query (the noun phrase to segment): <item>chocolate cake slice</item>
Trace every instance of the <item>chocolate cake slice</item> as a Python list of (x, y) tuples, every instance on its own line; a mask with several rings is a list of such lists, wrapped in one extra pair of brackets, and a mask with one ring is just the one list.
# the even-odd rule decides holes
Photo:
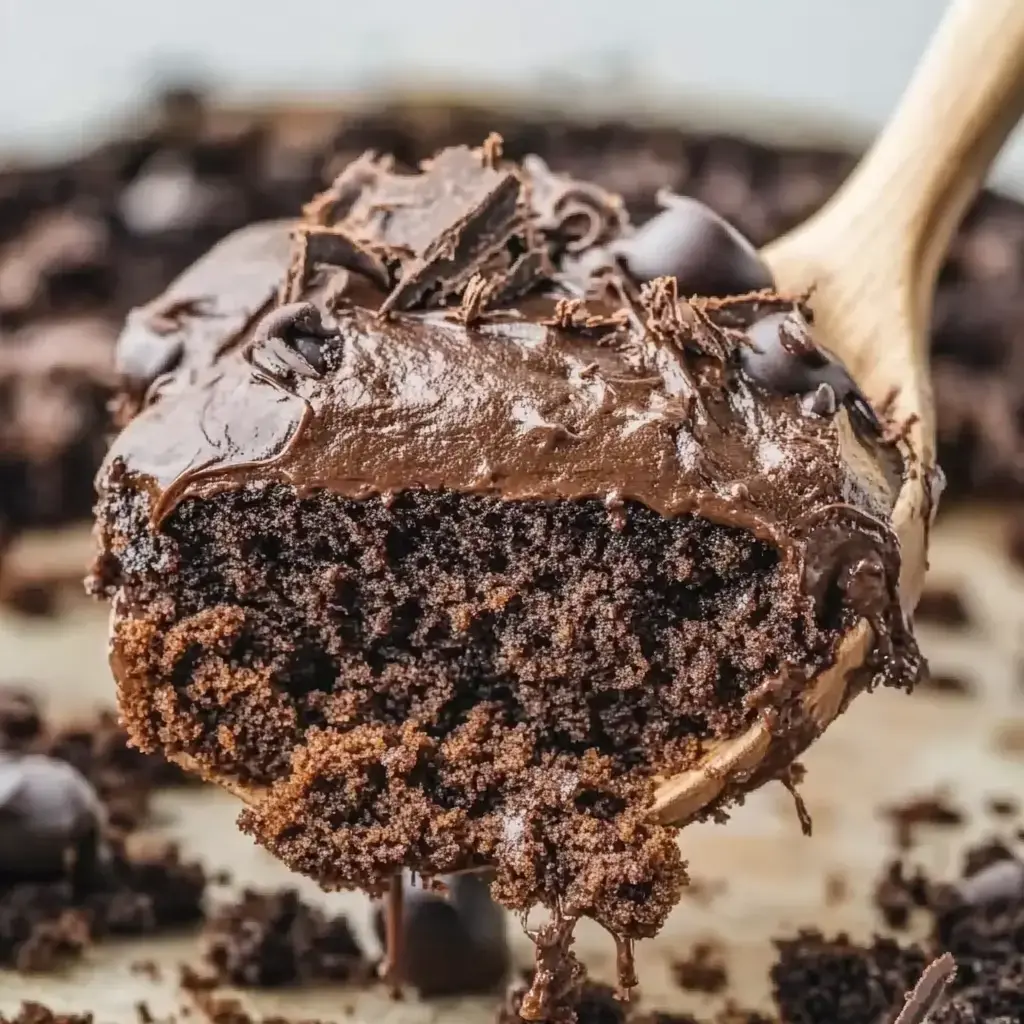
[(259, 223), (230, 237), (128, 321), (117, 352), (132, 414), (99, 474), (98, 554), (90, 587), (112, 600), (112, 661), (124, 720), (134, 742), (248, 791), (252, 799), (241, 825), (287, 864), (327, 885), (383, 892), (404, 868), (426, 877), (494, 866), (496, 898), (518, 912), (542, 902), (555, 916), (537, 935), (542, 966), (569, 950), (572, 921), (590, 915), (620, 939), (622, 984), (631, 984), (630, 942), (658, 931), (686, 879), (676, 835), (647, 814), (656, 780), (693, 766), (709, 744), (742, 731), (761, 717), (801, 735), (792, 707), (804, 683), (833, 662), (840, 637), (864, 618), (872, 625), (871, 680), (909, 688), (921, 667), (896, 599), (899, 553), (888, 519), (905, 468), (899, 450), (840, 364), (817, 344), (800, 298), (775, 294), (770, 273), (746, 240), (699, 202), (666, 195), (661, 214), (636, 231), (615, 195), (552, 173), (540, 159), (506, 163), (494, 136), (480, 148), (449, 148), (411, 174), (370, 153), (348, 165), (296, 222)]

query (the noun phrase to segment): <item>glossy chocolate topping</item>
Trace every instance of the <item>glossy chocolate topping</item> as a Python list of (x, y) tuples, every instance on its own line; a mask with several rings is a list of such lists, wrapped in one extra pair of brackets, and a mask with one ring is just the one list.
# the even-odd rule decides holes
[[(185, 273), (156, 302), (132, 313), (119, 345), (119, 370), (139, 400), (137, 413), (115, 443), (100, 478), (127, 473), (151, 495), (154, 524), (184, 498), (269, 482), (285, 482), (305, 493), (322, 487), (353, 498), (420, 488), (473, 492), (513, 499), (603, 498), (611, 509), (631, 498), (666, 516), (692, 511), (718, 522), (741, 525), (781, 547), (798, 546), (826, 520), (844, 522), (893, 552), (888, 522), (903, 464), (843, 367), (816, 344), (799, 303), (771, 291), (769, 274), (747, 242), (696, 201), (670, 201), (660, 218), (635, 231), (615, 196), (554, 174), (536, 157), (519, 166), (503, 162), (494, 136), (479, 149), (452, 148), (410, 175), (369, 154), (349, 165), (296, 223), (263, 223), (234, 234)], [(716, 297), (685, 300), (714, 276)], [(643, 274), (629, 273), (641, 250)]]

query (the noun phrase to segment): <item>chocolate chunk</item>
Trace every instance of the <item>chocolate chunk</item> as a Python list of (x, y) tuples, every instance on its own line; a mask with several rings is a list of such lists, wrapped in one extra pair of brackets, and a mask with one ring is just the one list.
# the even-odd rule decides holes
[[(490, 898), (488, 881), (469, 873), (442, 878), (448, 893), (427, 890), (405, 877), (403, 883), (403, 913), (399, 932), (397, 969), (399, 980), (413, 987), (423, 996), (466, 994), (492, 990), (505, 978), (510, 968), (510, 952), (507, 939), (505, 911)], [(379, 904), (375, 911), (375, 929), (382, 942), (385, 938), (384, 912)]]
[(649, 281), (659, 277), (675, 277), (682, 296), (730, 296), (774, 288), (774, 277), (751, 243), (726, 221), (705, 205), (691, 198), (668, 195), (663, 198), (664, 210), (641, 227), (634, 234), (614, 243), (611, 249), (631, 275), (639, 281)]
[(307, 251), (306, 258), (310, 264), (322, 263), (352, 271), (367, 277), (382, 290), (392, 286), (387, 267), (379, 255), (346, 234), (339, 228), (319, 228), (311, 227), (305, 230)]
[(761, 385), (785, 394), (810, 394), (813, 411), (820, 416), (819, 408), (827, 408), (831, 401), (826, 393), (819, 393), (822, 385), (827, 385), (838, 403), (845, 406), (861, 421), (877, 432), (881, 426), (870, 404), (840, 361), (815, 343), (810, 326), (798, 311), (768, 313), (756, 321), (747, 332), (749, 345), (740, 350), (740, 361), (746, 373)]
[(434, 289), (440, 289), (443, 294), (455, 294), (490, 254), (504, 245), (515, 226), (520, 186), (519, 180), (507, 175), (472, 209), (465, 212), (458, 222), (438, 232), (428, 245), (423, 255), (403, 267), (400, 281), (381, 306), (381, 311), (411, 309)]
[(95, 863), (101, 816), (100, 804), (95, 790), (77, 770), (65, 762), (37, 754), (0, 753), (0, 877), (8, 879), (49, 879), (62, 876), (73, 857), (79, 868), (92, 868)]

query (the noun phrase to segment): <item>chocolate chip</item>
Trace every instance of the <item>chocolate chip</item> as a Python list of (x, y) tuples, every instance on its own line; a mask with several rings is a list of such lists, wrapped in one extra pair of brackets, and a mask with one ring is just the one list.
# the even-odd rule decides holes
[(256, 327), (251, 345), (252, 362), (273, 376), (278, 377), (293, 373), (306, 377), (322, 376), (328, 370), (323, 348), (325, 344), (339, 336), (332, 320), (324, 320), (322, 312), (310, 302), (297, 302), (278, 306), (266, 314)]
[(708, 207), (694, 199), (672, 195), (663, 197), (664, 210), (638, 229), (634, 235), (614, 244), (613, 250), (631, 276), (643, 282), (660, 277), (676, 277), (682, 296), (727, 296), (774, 288), (774, 278), (754, 247), (743, 235)]
[[(749, 344), (740, 350), (740, 360), (744, 370), (751, 378), (763, 386), (784, 394), (801, 394), (816, 396), (822, 385), (828, 385), (836, 401), (875, 431), (881, 431), (881, 426), (873, 410), (842, 363), (815, 343), (810, 327), (799, 312), (792, 310), (770, 313), (758, 320), (747, 333)], [(828, 405), (827, 395), (812, 398), (813, 412)]]
[[(401, 981), (411, 986), (424, 996), (480, 992), (490, 990), (503, 980), (509, 970), (510, 956), (507, 940), (505, 913), (490, 897), (488, 881), (475, 875), (462, 874), (443, 878), (448, 894), (426, 890), (405, 876), (403, 880), (403, 908), (397, 969)], [(375, 912), (374, 924), (379, 938), (384, 941), (383, 913), (379, 906)]]
[(69, 859), (74, 858), (80, 867), (94, 867), (101, 814), (98, 796), (87, 780), (71, 764), (39, 754), (0, 753), (0, 878), (23, 880), (60, 877), (66, 871)]
[(988, 865), (971, 876), (960, 881), (956, 887), (959, 895), (966, 903), (977, 906), (1019, 900), (1024, 894), (1024, 864), (1015, 859), (1000, 859)]

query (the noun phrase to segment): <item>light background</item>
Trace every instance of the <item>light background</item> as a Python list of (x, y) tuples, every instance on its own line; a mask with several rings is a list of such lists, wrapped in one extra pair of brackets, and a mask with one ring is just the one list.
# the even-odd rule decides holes
[[(195, 69), (234, 95), (281, 92), (311, 93), (363, 89), (399, 81), (488, 88), (524, 85), (561, 104), (656, 101), (698, 111), (700, 120), (761, 127), (770, 136), (795, 113), (799, 124), (810, 114), (817, 126), (873, 130), (892, 107), (943, 8), (945, 0), (504, 0), (143, 0), (0, 0), (0, 149), (72, 149), (142, 99), (154, 75), (175, 68)], [(1018, 131), (995, 176), (1024, 192), (1024, 133)]]

